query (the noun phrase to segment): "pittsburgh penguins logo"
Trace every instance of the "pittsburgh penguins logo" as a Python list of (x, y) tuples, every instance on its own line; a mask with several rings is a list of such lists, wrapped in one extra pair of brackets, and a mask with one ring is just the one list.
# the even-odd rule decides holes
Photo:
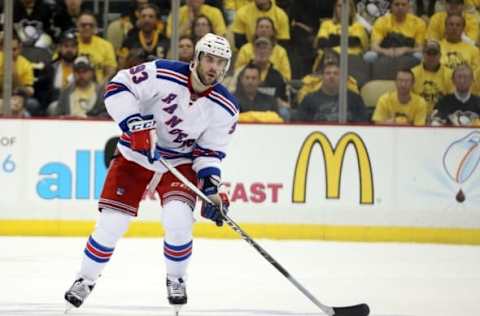
[(457, 52), (449, 52), (446, 54), (447, 58), (446, 66), (453, 70), (460, 65), (464, 64), (468, 64), (464, 57), (459, 53)]
[(433, 81), (429, 80), (425, 80), (423, 84), (423, 89), (421, 95), (429, 104), (435, 104), (438, 100), (441, 94), (440, 90), (436, 83)]

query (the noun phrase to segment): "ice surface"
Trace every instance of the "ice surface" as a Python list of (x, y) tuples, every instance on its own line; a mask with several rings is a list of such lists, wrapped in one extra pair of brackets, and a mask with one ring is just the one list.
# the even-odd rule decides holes
[[(374, 316), (405, 316), (480, 315), (480, 247), (414, 244), (376, 243), (351, 243), (257, 240), (261, 245), (291, 273), (295, 278), (324, 304), (338, 306), (367, 302)], [(188, 287), (189, 303), (181, 312), (182, 316), (278, 316), (323, 315), (319, 309), (313, 304), (249, 245), (242, 240), (226, 240), (196, 239), (189, 271)], [(86, 238), (0, 237), (0, 315), (25, 316), (62, 315), (64, 310), (63, 293), (71, 284), (79, 265)], [(82, 307), (71, 311), (69, 315), (106, 316), (153, 316), (174, 315), (166, 300), (162, 239), (125, 238), (120, 241), (111, 260), (91, 295)]]

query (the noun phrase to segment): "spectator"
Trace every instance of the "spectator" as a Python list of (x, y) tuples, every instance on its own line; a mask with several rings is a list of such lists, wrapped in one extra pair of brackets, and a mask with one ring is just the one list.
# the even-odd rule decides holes
[(233, 22), (236, 12), (239, 9), (243, 6), (252, 2), (254, 0), (224, 0), (223, 3), (224, 8), (226, 16), (227, 23), (230, 24)]
[(169, 40), (157, 29), (158, 21), (158, 11), (157, 7), (151, 4), (146, 4), (139, 9), (139, 28), (132, 29), (123, 43), (120, 52), (119, 57), (124, 59), (128, 54), (128, 50), (135, 48), (142, 48), (145, 52), (146, 55), (152, 55), (163, 59), (167, 57), (169, 46)]
[(446, 95), (446, 96), (440, 99), (432, 116), (432, 125), (436, 126), (441, 125), (468, 126), (480, 126), (480, 97), (471, 94), (471, 88), (473, 81), (473, 70), (467, 65), (460, 65), (453, 71), (453, 81), (455, 88), (454, 93)]
[[(32, 21), (24, 19), (14, 25), (14, 29), (17, 35), (24, 45), (23, 47), (26, 48), (31, 48), (32, 51), (40, 50), (47, 51), (45, 52), (50, 55), (53, 44), (51, 36), (47, 34), (44, 30), (41, 22), (36, 20)], [(24, 48), (23, 52), (25, 55), (25, 50)], [(35, 52), (31, 53), (35, 55)]]
[(380, 97), (376, 106), (372, 119), (377, 124), (408, 125), (426, 125), (427, 106), (425, 100), (412, 92), (414, 81), (414, 75), (411, 70), (406, 70), (398, 70), (396, 76), (396, 91), (388, 92)]
[(144, 50), (140, 48), (134, 48), (130, 50), (129, 50), (128, 54), (123, 62), (120, 67), (122, 69), (127, 69), (136, 66), (145, 62), (151, 61), (157, 59), (155, 56), (145, 54)]
[[(322, 84), (319, 90), (306, 95), (302, 102), (299, 105), (295, 117), (298, 121), (321, 122), (339, 122), (339, 95), (340, 69), (337, 63), (331, 62), (324, 65), (322, 73)], [(347, 121), (352, 122), (367, 122), (369, 118), (367, 110), (360, 95), (348, 89), (347, 94), (348, 105), (347, 108)]]
[(11, 102), (10, 100), (11, 110), (11, 116), (16, 117), (24, 118), (31, 117), (31, 114), (26, 108), (28, 97), (22, 90), (14, 90), (12, 93)]
[(76, 34), (72, 31), (65, 31), (60, 38), (60, 40), (58, 52), (58, 56), (53, 60), (51, 65), (53, 69), (52, 87), (52, 101), (57, 100), (59, 96), (61, 90), (65, 89), (67, 86), (73, 82), (73, 63), (78, 55), (78, 40)]
[(193, 60), (194, 54), (194, 43), (193, 39), (189, 36), (183, 36), (179, 38), (178, 48), (179, 60), (184, 62), (189, 63)]
[(16, 33), (21, 41), (22, 43), (22, 56), (24, 57), (32, 64), (34, 73), (34, 81), (33, 85), (34, 91), (34, 97), (41, 105), (38, 112), (34, 111), (31, 112), (32, 115), (42, 115), (50, 102), (51, 91), (47, 90), (51, 87), (52, 73), (52, 69), (48, 67), (52, 59), (51, 47), (52, 41), (49, 35), (42, 31), (41, 22), (37, 21), (23, 20), (15, 25)]
[(73, 66), (74, 72), (74, 82), (61, 91), (57, 106), (53, 111), (53, 115), (67, 116), (85, 118), (89, 116), (94, 116), (107, 115), (103, 101), (103, 91), (102, 86), (98, 85), (94, 80), (95, 74), (94, 68), (86, 56), (80, 56), (75, 59)]
[(435, 8), (437, 1), (435, 0), (429, 0), (425, 2), (424, 0), (417, 0), (416, 3), (416, 15), (422, 18), (428, 24), (429, 19), (433, 16), (435, 12)]
[(381, 17), (388, 13), (390, 8), (390, 4), (391, 0), (357, 0), (357, 10), (363, 25), (369, 33), (372, 31), (374, 22), (380, 17)]
[[(50, 35), (52, 35), (51, 22), (53, 9), (47, 2), (43, 0), (15, 0), (14, 3), (14, 11), (13, 22), (16, 23), (23, 21), (21, 20), (37, 21), (41, 22), (43, 31), (44, 31)], [(3, 0), (2, 3), (2, 8), (1, 12), (3, 12)]]
[(259, 89), (264, 93), (268, 94), (276, 98), (278, 103), (285, 107), (289, 107), (286, 92), (286, 85), (281, 74), (275, 68), (270, 61), (273, 49), (272, 43), (268, 37), (260, 37), (255, 40), (254, 46), (255, 54), (252, 62), (258, 66), (261, 70), (261, 77), (262, 83)]
[[(11, 44), (12, 46), (13, 63), (12, 68), (12, 82), (13, 88), (18, 90), (24, 92), (26, 96), (31, 97), (34, 93), (33, 82), (34, 84), (34, 73), (33, 66), (26, 58), (21, 55), (22, 49), (22, 43), (14, 33)], [(0, 91), (3, 91), (4, 69), (3, 37), (0, 41), (1, 43), (2, 51), (0, 51)]]
[(85, 8), (83, 0), (64, 0), (58, 5), (58, 9), (53, 18), (53, 22), (55, 30), (55, 38), (60, 41), (60, 36), (66, 32), (75, 29), (77, 20), (80, 14)]
[(479, 67), (474, 74), (474, 81), (472, 85), (472, 89), (471, 90), (473, 94), (480, 96), (480, 67)]
[(465, 18), (461, 15), (454, 14), (447, 16), (445, 23), (446, 23), (445, 30), (445, 38), (440, 41), (442, 53), (441, 62), (452, 70), (462, 64), (467, 64), (475, 70), (480, 66), (480, 52), (478, 48), (470, 44), (468, 44), (462, 41), (462, 35), (465, 25)]
[[(317, 34), (316, 45), (320, 50), (329, 49), (334, 49), (338, 54), (340, 51), (341, 17), (342, 0), (336, 0), (332, 18), (322, 22)], [(349, 48), (348, 49), (348, 54), (355, 55), (362, 55), (369, 45), (368, 40), (368, 35), (363, 25), (356, 21), (356, 12), (353, 0), (349, 0), (349, 25), (348, 32), (349, 36), (348, 41)]]
[(248, 63), (242, 70), (239, 75), (239, 78), (235, 92), (235, 95), (238, 99), (240, 107), (240, 112), (259, 111), (271, 111), (278, 112), (278, 107), (275, 98), (270, 95), (258, 91), (261, 82), (260, 75), (260, 68), (256, 65), (252, 63)]
[(367, 52), (364, 57), (366, 61), (372, 63), (376, 61), (380, 55), (393, 58), (413, 54), (417, 59), (421, 59), (422, 45), (424, 41), (426, 29), (426, 25), (424, 21), (410, 12), (410, 0), (392, 0), (391, 11), (392, 12), (378, 18), (374, 24), (371, 36), (371, 51)]
[[(276, 42), (276, 31), (272, 18), (266, 17), (260, 17), (256, 22), (255, 38), (264, 37), (270, 38), (274, 46), (270, 60), (273, 65), (282, 75), (285, 80), (291, 80), (291, 69), (287, 51)], [(235, 70), (239, 69), (248, 63), (254, 57), (254, 45), (251, 43), (246, 43), (239, 50), (235, 63)]]
[(429, 23), (427, 33), (427, 39), (434, 39), (440, 41), (445, 37), (445, 32), (446, 22), (447, 16), (452, 15), (462, 15), (465, 21), (465, 25), (464, 32), (462, 32), (462, 40), (466, 43), (474, 45), (478, 39), (479, 33), (479, 24), (478, 19), (475, 15), (470, 13), (464, 12), (464, 0), (446, 0), (446, 12), (438, 12), (433, 15)]
[[(214, 33), (218, 35), (223, 36), (226, 32), (226, 27), (224, 19), (222, 13), (218, 8), (208, 5), (204, 4), (205, 0), (187, 0), (185, 5), (181, 6), (179, 10), (179, 35), (190, 35), (193, 26), (193, 22), (196, 17), (200, 15), (204, 15), (208, 17), (211, 22), (213, 26)], [(169, 39), (172, 33), (172, 18), (171, 13), (168, 18), (167, 25), (167, 30), (166, 34)]]
[(315, 56), (315, 51), (312, 49), (316, 33), (320, 25), (320, 20), (330, 17), (334, 7), (334, 3), (330, 1), (315, 0), (317, 1), (292, 1), (288, 15), (291, 21), (291, 39), (289, 43), (288, 51), (292, 68), (293, 78), (300, 78), (306, 75), (311, 71)]
[(440, 64), (441, 54), (440, 44), (434, 40), (427, 40), (424, 46), (423, 57), (423, 62), (419, 65), (412, 69), (415, 77), (415, 83), (413, 88), (413, 92), (423, 97), (427, 104), (427, 118), (432, 112), (433, 108), (440, 98), (441, 97), (453, 91), (452, 78), (452, 72), (447, 66)]
[[(279, 107), (290, 108), (290, 103), (287, 95), (285, 82), (282, 76), (271, 63), (270, 59), (272, 52), (272, 43), (268, 37), (260, 37), (256, 39), (254, 44), (255, 48), (255, 54), (253, 58), (249, 63), (253, 64), (259, 67), (260, 71), (260, 77), (261, 83), (258, 90), (263, 93), (274, 97)], [(228, 84), (229, 91), (234, 91), (238, 85), (238, 79), (243, 68), (239, 68), (235, 73)]]
[(91, 13), (87, 12), (82, 12), (77, 20), (78, 35), (79, 55), (83, 55), (88, 56), (96, 71), (96, 80), (101, 84), (108, 80), (115, 72), (117, 67), (117, 63), (115, 53), (112, 44), (105, 40), (95, 34), (97, 30), (97, 24), (95, 16)]
[(201, 14), (194, 18), (194, 19), (192, 23), (192, 29), (190, 33), (195, 43), (206, 34), (209, 33), (214, 33), (213, 26), (210, 20), (207, 16)]
[(149, 0), (131, 0), (129, 5), (125, 6), (121, 12), (120, 17), (114, 20), (108, 24), (106, 35), (106, 39), (112, 44), (116, 52), (119, 51), (130, 30), (137, 26), (137, 22), (139, 15), (139, 11), (142, 6), (149, 3)]
[(247, 42), (253, 42), (257, 19), (263, 16), (268, 16), (273, 20), (275, 28), (277, 31), (277, 39), (283, 47), (285, 46), (290, 38), (289, 20), (285, 11), (279, 7), (271, 0), (255, 0), (254, 3), (247, 4), (239, 9), (232, 24), (232, 30), (234, 34), (235, 47), (239, 49), (242, 46)]
[[(339, 55), (334, 51), (328, 51), (314, 64), (312, 73), (307, 75), (302, 78), (302, 83), (300, 88), (297, 93), (296, 98), (296, 103), (300, 104), (305, 96), (316, 91), (320, 89), (322, 84), (323, 76), (322, 76), (324, 65), (334, 63), (338, 65), (340, 61)], [(347, 80), (347, 88), (355, 93), (359, 94), (359, 88), (356, 80), (350, 75)]]

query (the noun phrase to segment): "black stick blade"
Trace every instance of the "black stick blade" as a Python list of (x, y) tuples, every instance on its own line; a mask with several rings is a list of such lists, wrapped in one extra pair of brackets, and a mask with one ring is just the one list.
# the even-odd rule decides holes
[(334, 316), (368, 316), (370, 311), (369, 306), (366, 304), (360, 304), (356, 305), (343, 307), (333, 307), (334, 312)]

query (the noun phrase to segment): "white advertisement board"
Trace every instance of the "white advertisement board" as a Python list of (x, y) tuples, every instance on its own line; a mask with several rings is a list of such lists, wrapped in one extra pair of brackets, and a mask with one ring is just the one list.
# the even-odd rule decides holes
[[(300, 224), (409, 227), (480, 228), (480, 131), (475, 129), (304, 125), (247, 125), (239, 126), (224, 162), (223, 178), (229, 186), (232, 203), (231, 214), (239, 223), (280, 224)], [(26, 120), (4, 119), (0, 121), (0, 187), (0, 219), (87, 220), (95, 220), (97, 203), (105, 176), (104, 149), (107, 140), (118, 134), (119, 128), (111, 121), (41, 120)], [(158, 198), (147, 196), (141, 206), (140, 219), (153, 220), (161, 218)]]

